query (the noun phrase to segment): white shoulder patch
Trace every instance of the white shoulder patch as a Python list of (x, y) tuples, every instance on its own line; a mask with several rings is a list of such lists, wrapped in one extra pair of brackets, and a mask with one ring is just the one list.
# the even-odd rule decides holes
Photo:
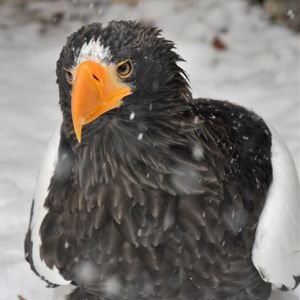
[(48, 281), (55, 284), (65, 284), (70, 283), (65, 280), (59, 272), (56, 267), (50, 269), (42, 259), (40, 256), (40, 246), (41, 244), (40, 227), (48, 211), (44, 204), (48, 194), (48, 190), (51, 178), (54, 172), (58, 157), (58, 153), (60, 138), (60, 126), (59, 126), (49, 141), (42, 165), (39, 173), (36, 185), (36, 189), (34, 197), (33, 209), (33, 213), (30, 226), (31, 230), (32, 252), (32, 258), (34, 266), (39, 275), (43, 277)]
[(252, 253), (252, 261), (264, 280), (271, 283), (278, 288), (284, 286), (290, 289), (294, 288), (296, 283), (294, 276), (300, 276), (300, 204), (299, 183), (295, 166), (291, 155), (284, 142), (276, 131), (270, 127), (272, 135), (272, 156), (273, 178), (263, 210), (260, 216)]
[(108, 48), (104, 48), (99, 39), (96, 40), (92, 39), (88, 42), (84, 43), (82, 47), (79, 55), (76, 61), (77, 65), (84, 61), (89, 60), (91, 60), (99, 63), (111, 58), (111, 56)]

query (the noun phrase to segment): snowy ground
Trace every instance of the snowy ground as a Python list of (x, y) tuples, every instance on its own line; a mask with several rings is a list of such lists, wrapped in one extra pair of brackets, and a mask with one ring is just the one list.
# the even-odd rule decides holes
[[(28, 300), (49, 300), (51, 291), (32, 273), (24, 259), (23, 242), (28, 223), (29, 213), (36, 175), (47, 140), (58, 119), (58, 95), (55, 80), (55, 63), (66, 36), (75, 30), (82, 23), (82, 19), (86, 21), (96, 20), (106, 22), (112, 19), (138, 19), (161, 27), (168, 38), (176, 41), (179, 53), (188, 61), (182, 65), (190, 75), (194, 96), (227, 99), (253, 109), (273, 124), (285, 139), (295, 159), (299, 172), (300, 166), (299, 56), (299, 36), (284, 27), (271, 25), (266, 15), (257, 7), (251, 8), (243, 0), (203, 0), (199, 1), (185, 0), (146, 0), (133, 7), (119, 5), (94, 7), (89, 5), (79, 11), (86, 13), (84, 17), (73, 15), (72, 20), (62, 20), (58, 25), (48, 26), (44, 18), (35, 18), (39, 12), (55, 12), (59, 9), (72, 11), (65, 2), (48, 0), (31, 6), (31, 18), (13, 10), (11, 4), (0, 4), (0, 151), (0, 300), (17, 300), (17, 294), (21, 294)], [(292, 293), (274, 294), (272, 300), (286, 299), (293, 300), (300, 299), (299, 289)], [(212, 41), (216, 36), (220, 37), (227, 47), (223, 52), (212, 47)]]

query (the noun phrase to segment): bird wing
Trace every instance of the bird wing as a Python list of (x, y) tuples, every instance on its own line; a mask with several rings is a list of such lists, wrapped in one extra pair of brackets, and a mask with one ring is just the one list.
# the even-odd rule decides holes
[(68, 283), (60, 274), (57, 268), (54, 265), (53, 268), (49, 268), (41, 257), (40, 250), (41, 242), (40, 227), (48, 211), (45, 205), (48, 193), (50, 182), (55, 170), (58, 159), (60, 140), (60, 131), (61, 125), (59, 125), (54, 132), (48, 143), (47, 149), (38, 175), (34, 197), (32, 206), (32, 210), (29, 229), (26, 238), (25, 243), (26, 255), (27, 259), (30, 263), (33, 270), (48, 281), (57, 284), (64, 284)]
[[(258, 223), (255, 232), (256, 233), (252, 249), (252, 262), (264, 280), (280, 288), (291, 289), (295, 287), (300, 280), (300, 210), (299, 183), (294, 163), (286, 146), (275, 130), (268, 126), (255, 114), (230, 103), (206, 100), (201, 99), (194, 108), (212, 124), (211, 128), (217, 137), (221, 139), (219, 131), (225, 126), (230, 135), (229, 139), (237, 146), (241, 146), (237, 152), (242, 156), (238, 168), (243, 168), (240, 177), (247, 181), (240, 181), (239, 185), (245, 189), (254, 177), (261, 193), (255, 194), (255, 189), (250, 189), (247, 194), (252, 207), (256, 208), (258, 215)], [(217, 127), (216, 120), (222, 119), (222, 127)], [(251, 173), (252, 168), (258, 168), (255, 173)], [(269, 169), (269, 159), (273, 170)]]
[(299, 183), (295, 166), (290, 153), (282, 139), (274, 129), (270, 128), (272, 135), (272, 155), (273, 181), (269, 189), (267, 199), (259, 219), (252, 255), (252, 259), (255, 266), (264, 280), (271, 283), (277, 287), (292, 289), (297, 285), (297, 276), (300, 276), (300, 208)]

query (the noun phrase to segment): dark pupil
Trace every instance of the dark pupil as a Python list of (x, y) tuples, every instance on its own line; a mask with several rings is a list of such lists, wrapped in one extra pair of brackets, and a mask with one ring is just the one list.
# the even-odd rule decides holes
[(129, 73), (130, 71), (130, 67), (129, 63), (125, 63), (121, 65), (120, 65), (118, 69), (118, 70), (120, 74), (125, 75)]

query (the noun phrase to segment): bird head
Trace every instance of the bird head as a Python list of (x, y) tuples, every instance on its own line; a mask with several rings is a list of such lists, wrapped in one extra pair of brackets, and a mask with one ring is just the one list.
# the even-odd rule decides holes
[(79, 143), (82, 138), (82, 131), (84, 126), (89, 124), (89, 126), (106, 115), (130, 119), (137, 111), (140, 115), (153, 114), (153, 119), (158, 118), (162, 111), (166, 113), (174, 104), (179, 102), (182, 97), (189, 98), (189, 89), (185, 74), (176, 63), (182, 59), (174, 51), (174, 44), (160, 36), (161, 31), (156, 28), (146, 26), (139, 22), (127, 21), (112, 21), (105, 28), (99, 22), (84, 26), (68, 38), (57, 63), (57, 81), (60, 93), (60, 103), (65, 123), (68, 119), (72, 125), (76, 137)]

